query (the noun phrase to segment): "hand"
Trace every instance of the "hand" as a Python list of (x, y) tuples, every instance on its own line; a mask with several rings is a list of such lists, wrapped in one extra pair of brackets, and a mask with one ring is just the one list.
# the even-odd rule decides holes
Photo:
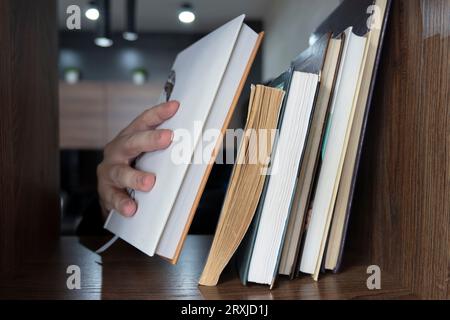
[(129, 217), (133, 216), (137, 209), (137, 205), (130, 197), (126, 191), (126, 187), (144, 192), (149, 192), (154, 186), (156, 179), (155, 173), (148, 173), (136, 170), (131, 165), (136, 157), (145, 152), (150, 152), (167, 148), (171, 144), (173, 137), (173, 131), (165, 129), (157, 129), (155, 128), (173, 116), (177, 111), (179, 107), (179, 103), (175, 101), (164, 103), (149, 109), (139, 116), (127, 127), (123, 130), (110, 142), (106, 146), (104, 150), (104, 158), (97, 168), (98, 186), (98, 191), (104, 216), (108, 214), (111, 209), (114, 209), (124, 216)]

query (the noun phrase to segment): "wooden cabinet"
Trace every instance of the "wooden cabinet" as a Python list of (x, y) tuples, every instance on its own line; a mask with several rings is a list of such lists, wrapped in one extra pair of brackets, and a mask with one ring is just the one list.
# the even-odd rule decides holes
[(61, 82), (59, 86), (60, 114), (60, 133), (59, 144), (61, 149), (100, 149), (137, 116), (145, 110), (154, 105), (158, 100), (161, 88), (156, 85), (148, 84), (141, 86), (125, 83), (99, 82), (84, 81), (78, 84), (72, 85)]
[(59, 139), (61, 148), (68, 149), (96, 149), (101, 147), (106, 142), (106, 123), (105, 119), (106, 111), (106, 85), (101, 83), (82, 83), (74, 85), (60, 83), (60, 135)]
[(162, 88), (152, 85), (138, 86), (131, 84), (117, 83), (106, 84), (106, 121), (106, 140), (109, 141), (115, 137), (121, 130), (140, 114), (157, 103)]

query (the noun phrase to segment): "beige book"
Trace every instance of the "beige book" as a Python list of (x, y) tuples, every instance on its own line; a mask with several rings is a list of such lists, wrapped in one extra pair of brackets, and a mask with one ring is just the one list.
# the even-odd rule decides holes
[[(249, 114), (244, 136), (242, 140), (227, 192), (218, 224), (206, 264), (199, 282), (200, 285), (212, 286), (216, 285), (223, 270), (237, 249), (249, 227), (255, 213), (261, 194), (265, 180), (274, 141), (280, 109), (284, 95), (284, 91), (277, 89), (258, 85), (252, 87), (249, 105)], [(262, 139), (268, 138), (264, 147), (260, 147)], [(265, 128), (264, 132), (258, 131)]]
[[(337, 197), (333, 215), (333, 219), (326, 252), (325, 263), (325, 268), (329, 270), (334, 270), (337, 266), (343, 240), (348, 212), (350, 194), (354, 177), (356, 173), (355, 168), (356, 161), (367, 104), (377, 53), (381, 35), (381, 26), (376, 26), (368, 33), (368, 50), (366, 62), (364, 68), (362, 82), (358, 98), (352, 127), (348, 145)], [(377, 0), (376, 4), (380, 10), (381, 18), (385, 15), (387, 4), (387, 0)]]
[(336, 201), (337, 193), (343, 168), (347, 148), (356, 108), (358, 94), (362, 85), (363, 72), (363, 68), (365, 64), (367, 58), (368, 50), (369, 46), (367, 37), (364, 37), (365, 43), (365, 47), (360, 70), (357, 76), (358, 77), (358, 81), (356, 90), (352, 105), (352, 108), (344, 139), (344, 144), (342, 150), (340, 154), (340, 160), (338, 169), (337, 178), (335, 181), (333, 190), (332, 201), (328, 209), (327, 219), (325, 226), (325, 231), (320, 244), (320, 249), (319, 258), (316, 265), (315, 271), (312, 278), (316, 281), (318, 280), (319, 274), (323, 259), (325, 249), (328, 237)]
[(291, 210), (290, 218), (283, 247), (279, 270), (279, 274), (286, 275), (292, 275), (294, 272), (294, 268), (300, 245), (301, 236), (305, 214), (308, 209), (308, 199), (312, 185), (315, 170), (318, 158), (320, 154), (320, 146), (327, 117), (330, 98), (332, 92), (341, 49), (342, 39), (331, 39), (329, 43), (321, 76), (320, 86), (313, 118), (302, 164), (300, 170)]
[(355, 35), (351, 27), (345, 31), (345, 40), (339, 72), (331, 107), (330, 122), (330, 127), (327, 139), (324, 156), (318, 179), (311, 216), (304, 244), (300, 266), (300, 271), (311, 274), (317, 281), (330, 225), (340, 178), (354, 114), (357, 96), (361, 82), (361, 77), (367, 50), (367, 38)]

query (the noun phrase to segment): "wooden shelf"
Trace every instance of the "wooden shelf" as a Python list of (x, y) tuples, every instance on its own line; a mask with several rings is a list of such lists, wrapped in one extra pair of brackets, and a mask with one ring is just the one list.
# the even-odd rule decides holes
[(450, 269), (450, 40), (449, 32), (450, 20), (450, 1), (393, 0), (370, 114), (353, 205), (348, 247), (357, 250), (366, 260), (378, 265), (398, 278), (403, 285), (422, 298), (445, 299), (450, 297), (449, 273)]
[[(327, 274), (316, 283), (306, 277), (291, 281), (281, 279), (274, 291), (262, 286), (242, 287), (231, 269), (225, 274), (220, 285), (212, 288), (197, 287), (197, 283), (209, 246), (209, 238), (189, 237), (179, 265), (173, 266), (159, 259), (147, 257), (125, 244), (117, 244), (101, 258), (80, 244), (76, 238), (63, 238), (58, 241), (59, 212), (57, 71), (56, 6), (55, 1), (6, 0), (0, 2), (0, 36), (4, 41), (1, 79), (5, 85), (1, 87), (2, 125), (0, 129), (0, 175), (3, 179), (0, 188), (2, 209), (0, 213), (0, 298), (112, 299), (117, 298), (217, 299), (221, 298), (238, 299), (358, 299), (403, 298), (450, 299), (450, 71), (450, 0), (393, 0), (371, 108), (355, 192), (345, 253), (345, 266), (340, 274)], [(382, 272), (382, 291), (369, 291), (366, 287), (366, 265), (380, 265)], [(66, 267), (74, 263), (82, 268), (82, 290), (66, 290)], [(89, 246), (98, 247), (105, 239), (81, 239)], [(47, 251), (45, 247), (56, 242), (60, 243), (56, 251)], [(118, 123), (110, 127), (117, 131)], [(119, 97), (114, 103), (123, 104)]]
[[(366, 286), (366, 266), (355, 265), (344, 268), (342, 273), (322, 275), (319, 282), (314, 282), (308, 275), (292, 281), (281, 278), (273, 291), (268, 286), (252, 285), (245, 287), (240, 283), (234, 268), (227, 268), (217, 287), (199, 287), (197, 283), (205, 262), (212, 238), (208, 236), (188, 236), (181, 258), (177, 265), (172, 265), (159, 258), (150, 258), (124, 242), (120, 240), (101, 256), (97, 255), (93, 250), (99, 248), (108, 239), (102, 238), (90, 238), (62, 237), (55, 251), (50, 255), (31, 261), (11, 281), (0, 283), (0, 298), (17, 299), (217, 299), (333, 299), (394, 299), (415, 298), (411, 292), (400, 286), (397, 280), (382, 272), (382, 290), (369, 291)], [(74, 263), (81, 268), (81, 290), (68, 290), (66, 286), (67, 275), (66, 268)]]

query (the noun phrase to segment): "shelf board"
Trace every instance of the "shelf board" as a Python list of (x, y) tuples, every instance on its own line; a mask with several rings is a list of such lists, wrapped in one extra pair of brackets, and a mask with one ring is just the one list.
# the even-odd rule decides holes
[[(218, 286), (214, 287), (199, 287), (197, 283), (209, 249), (211, 236), (189, 236), (178, 264), (173, 266), (157, 257), (150, 258), (124, 242), (120, 240), (100, 257), (93, 251), (109, 239), (98, 237), (81, 238), (73, 237), (62, 237), (57, 248), (51, 255), (30, 260), (16, 276), (8, 281), (1, 283), (0, 298), (19, 299), (264, 299), (391, 299), (416, 298), (393, 278), (382, 272), (382, 290), (367, 290), (366, 283), (367, 275), (365, 266), (351, 264), (338, 274), (324, 274), (317, 283), (306, 276), (291, 281), (286, 278), (280, 278), (275, 288), (271, 290), (266, 286), (250, 284), (247, 288), (241, 285), (234, 268), (228, 268), (224, 273)], [(66, 285), (67, 276), (66, 267), (75, 264), (81, 268), (81, 290), (67, 290)]]

